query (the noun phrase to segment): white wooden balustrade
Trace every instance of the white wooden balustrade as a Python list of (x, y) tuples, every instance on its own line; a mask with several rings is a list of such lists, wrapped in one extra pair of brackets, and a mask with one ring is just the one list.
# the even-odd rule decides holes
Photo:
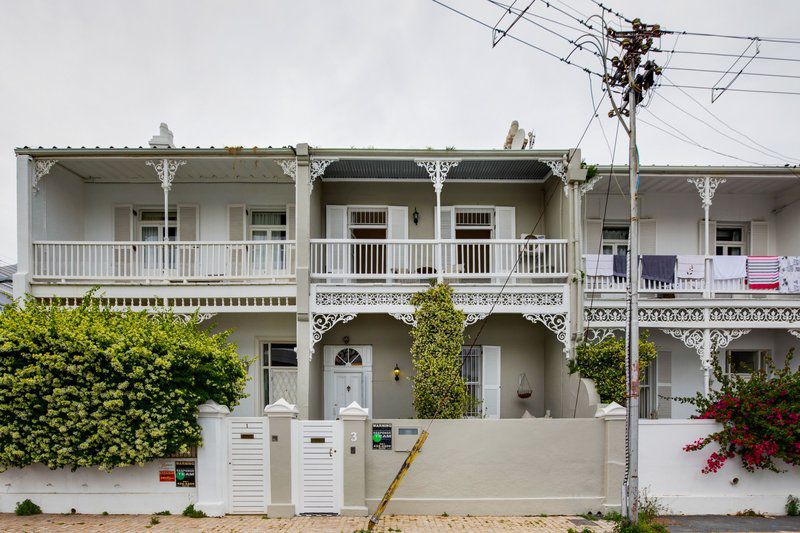
[[(707, 283), (705, 279), (686, 279), (678, 277), (676, 267), (674, 283), (666, 283), (639, 278), (639, 291), (643, 293), (704, 293)], [(591, 276), (586, 266), (586, 256), (584, 256), (583, 268), (586, 273), (585, 282), (585, 292), (625, 293), (627, 278), (616, 276)], [(711, 281), (710, 293), (715, 294), (777, 294), (779, 290), (755, 290), (749, 288), (746, 279), (716, 280)], [(713, 256), (711, 260), (713, 266)]]
[(403, 281), (426, 280), (436, 277), (440, 268), (445, 279), (450, 281), (500, 283), (511, 273), (511, 278), (518, 282), (559, 279), (562, 283), (568, 272), (566, 256), (567, 240), (525, 240), (521, 239), (459, 240), (408, 239), (400, 240), (373, 239), (311, 239), (311, 278), (318, 282), (344, 282), (352, 280), (399, 282)]
[(294, 241), (248, 241), (226, 242), (187, 241), (179, 242), (92, 242), (84, 241), (62, 242), (33, 242), (33, 279), (44, 281), (100, 281), (127, 282), (140, 280), (195, 281), (261, 280), (288, 280), (294, 278), (295, 246)]

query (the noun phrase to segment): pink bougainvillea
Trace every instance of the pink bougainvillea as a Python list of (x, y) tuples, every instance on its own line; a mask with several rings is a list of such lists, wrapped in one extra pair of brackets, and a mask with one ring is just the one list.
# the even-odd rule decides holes
[(722, 429), (684, 446), (684, 451), (693, 452), (702, 450), (712, 443), (717, 443), (719, 449), (710, 454), (702, 473), (716, 473), (729, 460), (738, 455), (744, 468), (749, 471), (762, 470), (781, 471), (778, 461), (791, 465), (800, 465), (800, 369), (792, 371), (789, 365), (794, 353), (790, 352), (783, 368), (777, 368), (769, 357), (765, 363), (765, 368), (754, 372), (747, 378), (734, 374), (729, 376), (723, 372), (718, 362), (714, 359), (714, 376), (717, 384), (707, 397), (699, 393), (694, 397), (676, 399), (682, 402), (694, 405), (699, 413), (693, 418), (714, 420), (722, 424)]

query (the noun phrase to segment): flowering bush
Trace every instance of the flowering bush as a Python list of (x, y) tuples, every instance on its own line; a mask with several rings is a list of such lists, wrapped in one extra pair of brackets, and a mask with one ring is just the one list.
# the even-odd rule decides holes
[(240, 359), (234, 345), (227, 342), (227, 333), (211, 334), (199, 327), (196, 317), (186, 322), (169, 313), (157, 314), (112, 311), (89, 297), (80, 307), (71, 309), (56, 304), (45, 305), (30, 299), (22, 306), (13, 304), (0, 313), (0, 470), (40, 463), (50, 468), (95, 466), (105, 470), (127, 465), (140, 464), (177, 453), (182, 453), (201, 443), (200, 429), (196, 419), (197, 406), (210, 399), (232, 407), (243, 397), (247, 362)]
[(702, 472), (707, 473), (717, 472), (728, 460), (739, 454), (743, 468), (751, 472), (760, 469), (782, 472), (775, 460), (780, 460), (792, 465), (800, 465), (800, 369), (792, 371), (789, 365), (794, 354), (790, 350), (783, 368), (777, 369), (770, 357), (765, 360), (765, 368), (754, 372), (747, 379), (736, 374), (728, 375), (724, 373), (718, 361), (714, 358), (714, 377), (720, 387), (716, 390), (712, 390), (708, 396), (699, 393), (694, 397), (676, 399), (681, 402), (694, 405), (699, 413), (693, 418), (712, 419), (722, 424), (722, 429), (685, 446), (684, 451), (700, 451), (713, 442), (718, 443), (719, 449), (711, 453)]
[[(582, 377), (592, 379), (603, 403), (617, 402), (621, 405), (626, 405), (626, 386), (625, 365), (626, 339), (612, 337), (598, 343), (583, 343), (578, 345), (576, 349), (576, 358), (568, 362), (568, 368), (570, 375), (578, 371)], [(640, 375), (642, 375), (650, 362), (656, 358), (657, 352), (655, 345), (648, 340), (648, 332), (643, 329), (639, 343), (639, 355)]]
[(464, 340), (464, 313), (454, 307), (452, 300), (452, 288), (444, 284), (440, 284), (413, 296), (411, 302), (416, 308), (414, 315), (417, 324), (411, 329), (412, 343), (411, 351), (415, 374), (413, 381), (413, 404), (418, 418), (439, 418), (450, 419), (463, 417), (468, 411), (470, 405), (465, 382), (461, 374), (461, 353)]

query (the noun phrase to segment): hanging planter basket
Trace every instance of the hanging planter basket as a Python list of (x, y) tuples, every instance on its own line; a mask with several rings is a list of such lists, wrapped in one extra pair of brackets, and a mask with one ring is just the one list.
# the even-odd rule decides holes
[(517, 394), (519, 398), (523, 399), (527, 399), (531, 397), (533, 392), (525, 373), (521, 373), (518, 379), (518, 383)]

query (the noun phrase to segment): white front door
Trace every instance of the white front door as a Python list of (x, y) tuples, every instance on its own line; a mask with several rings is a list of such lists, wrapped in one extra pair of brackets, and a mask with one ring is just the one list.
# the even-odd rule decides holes
[(326, 345), (324, 349), (324, 402), (325, 408), (324, 415), (327, 420), (335, 420), (338, 416), (340, 409), (349, 405), (354, 401), (371, 412), (372, 394), (372, 367), (371, 346), (352, 346), (342, 345), (338, 346)]

